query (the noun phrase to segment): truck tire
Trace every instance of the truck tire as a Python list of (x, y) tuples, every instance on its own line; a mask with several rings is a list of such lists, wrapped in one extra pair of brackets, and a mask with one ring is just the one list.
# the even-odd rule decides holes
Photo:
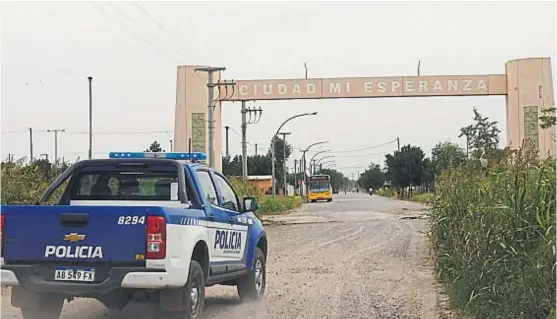
[(241, 301), (258, 301), (263, 298), (266, 286), (266, 263), (265, 256), (262, 250), (258, 247), (255, 247), (255, 253), (254, 264), (253, 268), (248, 275), (243, 277), (238, 280), (237, 290)]
[(64, 298), (54, 295), (44, 294), (40, 294), (39, 303), (35, 307), (29, 308), (20, 308), (24, 319), (58, 319), (61, 314), (64, 302)]
[(327, 199), (327, 202), (332, 202), (334, 200), (332, 199)]
[(204, 308), (205, 296), (205, 280), (203, 271), (201, 265), (196, 261), (194, 260), (190, 262), (190, 269), (187, 284), (181, 289), (184, 289), (185, 305), (185, 311), (160, 311), (156, 319), (197, 319), (202, 318)]

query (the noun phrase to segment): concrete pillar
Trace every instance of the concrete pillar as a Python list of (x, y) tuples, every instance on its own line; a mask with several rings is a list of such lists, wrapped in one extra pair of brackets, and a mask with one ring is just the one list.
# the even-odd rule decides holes
[[(175, 111), (174, 148), (174, 152), (187, 152), (188, 148), (189, 138), (192, 137), (192, 152), (203, 152), (209, 155), (208, 109), (207, 105), (208, 103), (207, 72), (196, 72), (194, 69), (201, 66), (191, 66), (179, 66), (177, 70), (176, 105)], [(222, 135), (221, 119), (222, 115), (221, 110), (221, 103), (217, 101), (215, 111), (215, 167), (218, 171), (222, 171), (222, 157), (221, 153)], [(220, 72), (214, 72), (214, 79), (215, 82), (222, 78)], [(215, 97), (219, 95), (215, 88)]]
[(541, 109), (555, 107), (551, 67), (551, 63), (549, 58), (528, 58), (526, 59), (519, 59), (506, 62), (507, 90), (506, 102), (507, 132), (507, 142), (511, 148), (518, 148), (525, 139), (533, 141), (537, 144), (540, 150), (540, 156), (545, 157), (556, 154), (555, 135), (555, 127), (548, 129), (541, 129), (539, 119), (542, 114)]

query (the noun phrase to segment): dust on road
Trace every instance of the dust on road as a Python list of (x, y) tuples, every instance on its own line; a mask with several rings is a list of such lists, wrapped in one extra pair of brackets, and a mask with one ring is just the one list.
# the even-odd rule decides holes
[[(267, 227), (269, 241), (267, 289), (265, 298), (261, 303), (239, 304), (235, 287), (217, 286), (207, 288), (206, 318), (222, 319), (247, 318), (259, 319), (290, 318), (391, 318), (396, 319), (438, 318), (437, 308), (438, 296), (432, 272), (425, 230), (425, 221), (420, 219), (401, 219), (410, 214), (418, 215), (421, 205), (374, 196), (350, 194), (336, 196), (332, 203), (319, 203), (309, 204), (293, 216), (317, 215), (326, 217), (336, 222)], [(153, 313), (146, 305), (131, 305), (122, 312), (108, 312), (97, 301), (82, 299), (65, 305), (62, 319), (99, 319), (103, 318), (128, 319), (155, 318)], [(8, 297), (2, 296), (2, 318), (21, 318), (19, 311), (10, 307)]]

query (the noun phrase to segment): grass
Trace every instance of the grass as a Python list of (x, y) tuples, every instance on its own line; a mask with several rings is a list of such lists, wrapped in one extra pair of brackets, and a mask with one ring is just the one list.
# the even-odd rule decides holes
[(469, 164), (443, 173), (438, 181), (435, 198), (431, 202), (428, 230), (436, 255), (436, 274), (445, 286), (452, 304), (461, 315), (482, 319), (511, 318), (547, 318), (555, 313), (555, 284), (556, 280), (555, 265), (556, 177), (555, 158), (540, 162), (526, 152), (521, 152), (513, 155), (509, 161), (496, 163), (486, 169)]
[(424, 193), (420, 194), (416, 194), (409, 200), (421, 203), (428, 204), (432, 202), (434, 198), (434, 194), (432, 193)]
[(258, 199), (260, 207), (256, 214), (271, 214), (284, 213), (299, 207), (305, 202), (304, 198), (297, 196), (268, 196), (264, 194), (256, 187), (244, 181), (240, 178), (231, 178), (230, 180), (237, 193), (238, 197), (243, 198), (247, 196), (252, 196)]

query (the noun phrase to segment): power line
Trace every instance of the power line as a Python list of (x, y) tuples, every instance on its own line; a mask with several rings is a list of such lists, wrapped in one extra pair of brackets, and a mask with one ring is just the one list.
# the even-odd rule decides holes
[[(173, 133), (173, 130), (153, 130), (151, 131), (119, 131), (121, 132), (115, 131), (96, 132), (92, 135), (131, 135), (154, 134), (164, 134)], [(18, 130), (14, 131), (4, 131), (0, 134), (11, 134), (28, 133), (28, 130), (22, 131), (24, 130)], [(65, 134), (71, 134), (88, 135), (90, 132), (80, 131), (66, 131)], [(46, 133), (48, 130), (35, 130), (34, 128), (33, 133), (38, 132)]]
[(382, 152), (378, 153), (367, 154), (351, 155), (347, 155), (335, 156), (335, 158), (353, 158), (364, 157), (371, 156), (384, 155), (388, 153), (389, 152)]
[[(159, 28), (165, 32), (179, 42), (185, 42), (185, 41), (176, 36), (165, 28), (161, 23), (150, 14), (149, 15), (148, 11), (141, 6), (136, 2), (132, 2), (136, 7), (140, 9), (143, 13), (155, 23), (159, 26)], [(192, 48), (188, 46), (184, 46), (193, 53), (199, 56), (199, 57), (203, 57), (197, 51)]]
[[(131, 18), (115, 7), (110, 3), (106, 3), (106, 5), (110, 6), (110, 7), (125, 19), (137, 27), (145, 32), (146, 35), (154, 39), (158, 38), (154, 36), (143, 27), (137, 23)], [(175, 48), (171, 48), (171, 52), (172, 51), (178, 55), (185, 59), (187, 59), (187, 57), (182, 54), (174, 49)]]
[(362, 151), (371, 149), (376, 148), (387, 145), (397, 142), (397, 140), (396, 138), (392, 140), (384, 143), (372, 146), (359, 149), (350, 150), (342, 151), (334, 151), (329, 153), (336, 153), (334, 154), (343, 153), (348, 153)]
[(170, 59), (174, 59), (157, 46), (147, 40), (144, 39), (136, 34), (132, 31), (129, 30), (124, 26), (116, 20), (112, 18), (112, 16), (107, 13), (106, 12), (106, 11), (98, 7), (90, 1), (88, 1), (89, 4), (104, 15), (110, 20), (114, 22), (123, 29), (142, 42), (154, 48), (161, 53), (165, 55), (165, 56)]

